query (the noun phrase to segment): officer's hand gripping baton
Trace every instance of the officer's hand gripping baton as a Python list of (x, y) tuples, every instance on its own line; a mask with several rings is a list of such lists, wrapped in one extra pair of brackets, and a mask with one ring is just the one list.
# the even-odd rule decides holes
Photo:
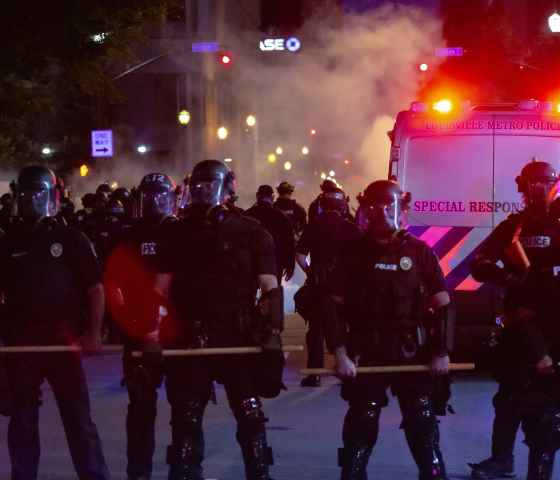
[[(373, 366), (359, 367), (356, 369), (358, 374), (371, 374), (396, 373), (431, 372), (430, 366), (424, 365), (391, 365), (389, 366)], [(317, 369), (303, 369), (299, 371), (303, 375), (336, 375), (336, 369), (332, 368), (319, 368)], [(475, 369), (475, 363), (454, 363), (449, 365), (449, 371), (469, 371)]]

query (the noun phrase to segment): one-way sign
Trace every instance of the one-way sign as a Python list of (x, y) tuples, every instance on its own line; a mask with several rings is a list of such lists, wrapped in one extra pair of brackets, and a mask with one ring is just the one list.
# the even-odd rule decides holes
[(113, 156), (113, 134), (112, 130), (95, 130), (91, 132), (92, 157), (109, 157)]

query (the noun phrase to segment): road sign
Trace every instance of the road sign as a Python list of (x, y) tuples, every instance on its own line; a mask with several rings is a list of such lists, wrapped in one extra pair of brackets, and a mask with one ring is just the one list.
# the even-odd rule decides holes
[(218, 52), (220, 49), (220, 44), (217, 42), (193, 42), (192, 45), (192, 53), (214, 52)]
[(113, 134), (112, 130), (95, 130), (91, 132), (92, 157), (113, 157)]
[(439, 57), (459, 57), (464, 55), (464, 48), (462, 47), (448, 47), (446, 48), (437, 48), (435, 52), (435, 55)]

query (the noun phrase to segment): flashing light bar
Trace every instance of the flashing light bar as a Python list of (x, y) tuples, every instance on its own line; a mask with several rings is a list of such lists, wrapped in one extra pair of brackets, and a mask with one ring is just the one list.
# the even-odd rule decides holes
[(448, 99), (441, 99), (441, 100), (434, 102), (432, 108), (436, 111), (440, 113), (450, 113), (453, 109), (453, 103)]

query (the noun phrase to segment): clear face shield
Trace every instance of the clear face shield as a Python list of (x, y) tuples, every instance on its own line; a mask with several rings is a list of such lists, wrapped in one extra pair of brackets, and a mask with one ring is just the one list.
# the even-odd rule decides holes
[(140, 191), (139, 196), (140, 207), (139, 209), (141, 217), (146, 218), (160, 218), (170, 216), (175, 214), (176, 200), (175, 193), (163, 188), (154, 188), (151, 189)]
[(360, 206), (356, 216), (357, 226), (364, 232), (370, 232), (377, 236), (388, 236), (398, 231), (401, 227), (401, 218), (402, 212), (400, 197), (396, 194), (391, 194), (384, 198), (379, 198), (372, 202), (367, 202)]
[(207, 177), (191, 178), (189, 186), (190, 204), (208, 207), (214, 207), (223, 204), (226, 196), (225, 188), (224, 187), (225, 179), (224, 175), (218, 174), (213, 177)]
[(39, 219), (45, 217), (52, 217), (57, 214), (58, 208), (55, 192), (42, 184), (38, 184), (32, 187), (24, 187), (18, 188), (16, 199), (17, 215), (26, 218), (34, 218)]
[(558, 194), (558, 181), (553, 179), (544, 178), (527, 182), (526, 192), (524, 192), (525, 201), (528, 209), (532, 212), (538, 214), (544, 214), (548, 213), (551, 204)]
[(326, 192), (322, 193), (321, 198), (319, 204), (319, 213), (326, 210), (335, 211), (341, 214), (345, 214), (348, 210), (348, 206), (346, 198), (344, 192), (340, 191), (333, 191), (331, 192)]

